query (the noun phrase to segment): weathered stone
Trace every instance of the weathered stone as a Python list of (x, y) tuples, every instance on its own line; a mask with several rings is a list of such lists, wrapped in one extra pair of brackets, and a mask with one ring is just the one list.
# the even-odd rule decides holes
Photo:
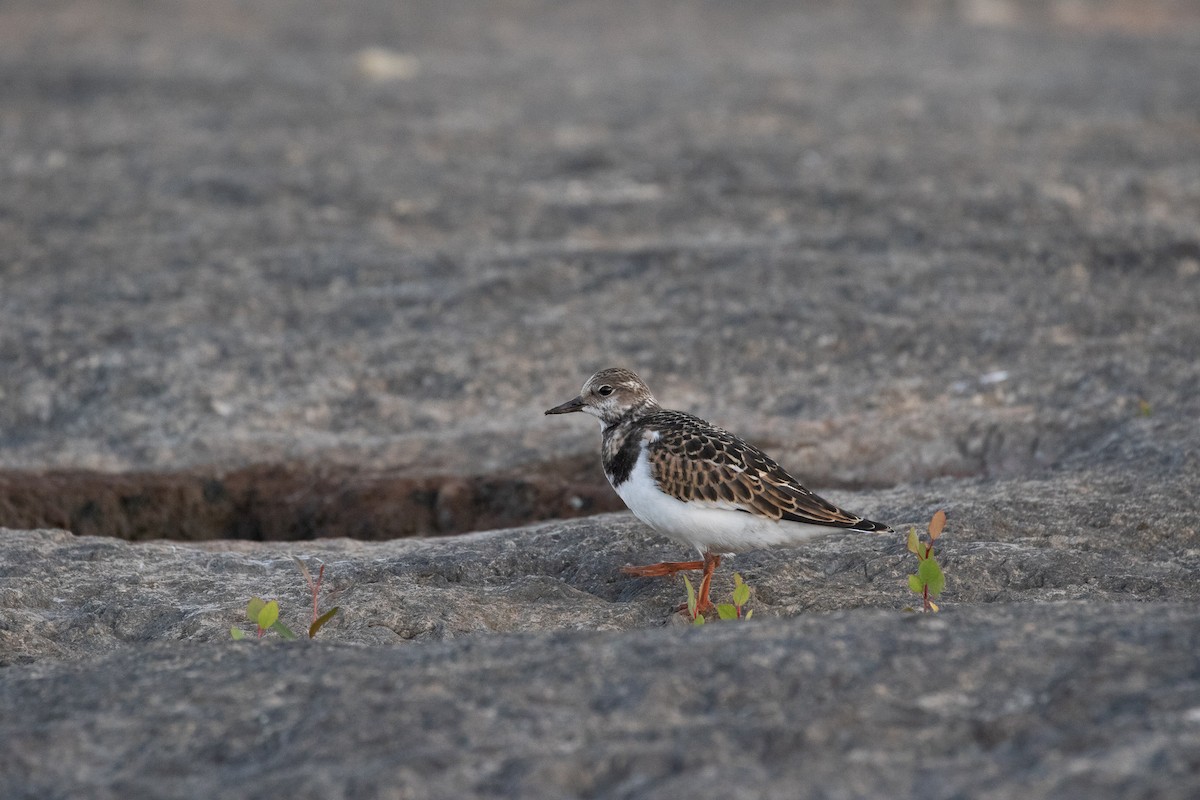
[[(887, 485), (939, 476), (1018, 475), (1077, 456), (1138, 412), (1138, 400), (1193, 420), (1200, 417), (1200, 349), (1195, 108), (1200, 107), (1199, 14), (1188, 3), (1111, 1), (1075, 20), (1045, 13), (1041, 3), (995, 2), (999, 19), (957, 7), (758, 4), (753, 14), (719, 6), (612, 1), (589, 9), (552, 3), (498, 4), (462, 20), (439, 0), (315, 2), (303, 19), (287, 3), (184, 2), (191, 14), (130, 1), (74, 0), (70, 21), (49, 14), (40, 0), (15, 0), (1, 9), (6, 118), (0, 212), (4, 288), (0, 295), (0, 464), (23, 469), (159, 470), (312, 462), (428, 474), (483, 474), (594, 450), (595, 433), (574, 421), (543, 421), (539, 411), (572, 395), (592, 370), (617, 363), (640, 370), (662, 399), (765, 443), (814, 485)], [(358, 65), (382, 46), (416, 69), (407, 79), (379, 82)]]
[(1200, 784), (1200, 676), (1196, 672), (1200, 615), (1193, 603), (1038, 603), (949, 608), (935, 617), (862, 609), (697, 629), (540, 633), (470, 638), (419, 646), (362, 648), (330, 643), (292, 645), (155, 643), (73, 663), (47, 662), (7, 669), (0, 687), (0, 764), (7, 797), (422, 797), (756, 797), (779, 798), (1127, 797), (1192, 798)]
[[(1199, 530), (1192, 510), (1195, 482), (1160, 483), (1149, 496), (1122, 491), (1126, 477), (1086, 473), (1039, 481), (981, 482), (838, 498), (886, 519), (922, 519), (936, 505), (950, 505), (951, 520), (938, 548), (950, 580), (937, 618), (908, 614), (905, 575), (916, 568), (901, 536), (834, 536), (791, 550), (738, 556), (718, 573), (717, 595), (728, 593), (731, 570), (740, 570), (754, 588), (752, 622), (712, 623), (694, 632), (671, 608), (684, 597), (679, 579), (636, 579), (619, 575), (620, 565), (682, 555), (625, 514), (439, 539), (292, 543), (130, 543), (50, 531), (0, 534), (0, 652), (8, 665), (0, 681), (0, 767), (15, 798), (91, 792), (99, 797), (212, 795), (311, 796), (664, 796), (754, 793), (768, 797), (1085, 797), (1092, 793), (1186, 798), (1198, 784), (1194, 751), (1200, 739), (1200, 676), (1194, 669), (1200, 634)], [(299, 631), (307, 622), (309, 598), (292, 555), (327, 564), (325, 608), (336, 602), (343, 612), (310, 643), (231, 642), (228, 631), (252, 593), (280, 599), (285, 621)]]
[[(758, 4), (498, 2), (467, 10), (441, 0), (280, 3), (9, 0), (0, 7), (0, 462), (0, 524), (151, 537), (302, 538), (333, 532), (365, 538), (509, 524), (603, 506), (594, 427), (540, 416), (599, 366), (638, 369), (664, 401), (745, 434), (830, 498), (905, 528), (946, 507), (951, 521), (938, 550), (949, 580), (938, 617), (904, 613), (913, 558), (896, 538), (830, 538), (785, 552), (738, 555), (717, 576), (720, 600), (735, 568), (754, 586), (754, 621), (692, 628), (670, 610), (685, 597), (680, 581), (625, 578), (619, 566), (686, 555), (622, 514), (437, 540), (133, 543), (47, 531), (0, 530), (0, 792), (6, 797), (585, 797), (1193, 798), (1200, 794), (1200, 581), (1200, 323), (1198, 8), (1169, 1)], [(343, 608), (314, 642), (230, 641), (250, 595), (280, 598), (289, 625), (303, 628), (310, 600), (291, 554), (327, 564), (325, 604)]]
[[(454, 637), (472, 633), (530, 631), (564, 628), (608, 629), (682, 623), (669, 611), (685, 597), (680, 580), (631, 578), (618, 573), (621, 565), (686, 558), (683, 548), (653, 534), (626, 513), (446, 538), (369, 542), (341, 539), (282, 544), (241, 542), (128, 544), (107, 538), (78, 537), (65, 532), (4, 532), (0, 537), (4, 632), (0, 661), (12, 664), (46, 656), (76, 658), (141, 642), (177, 639), (223, 641), (253, 595), (280, 599), (285, 617), (299, 627), (311, 605), (305, 583), (291, 557), (327, 564), (325, 605), (339, 604), (345, 611), (323, 634), (325, 638), (375, 644)], [(1129, 494), (1125, 476), (1092, 473), (1032, 481), (992, 482), (876, 492), (869, 497), (838, 493), (837, 500), (898, 526), (896, 535), (829, 536), (794, 549), (744, 554), (726, 561), (715, 582), (718, 599), (729, 593), (735, 569), (754, 587), (756, 615), (761, 618), (867, 607), (898, 609), (916, 601), (904, 582), (917, 563), (904, 547), (907, 519), (921, 531), (934, 509), (948, 508), (951, 520), (937, 548), (949, 577), (944, 601), (951, 605), (1070, 600), (1155, 600), (1180, 602), (1200, 600), (1200, 524), (1194, 512), (1197, 480), (1164, 482), (1146, 494)]]

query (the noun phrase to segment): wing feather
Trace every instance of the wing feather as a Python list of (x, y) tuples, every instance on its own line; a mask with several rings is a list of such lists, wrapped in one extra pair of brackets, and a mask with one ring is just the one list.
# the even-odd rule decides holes
[(861, 530), (889, 530), (885, 525), (875, 523), (841, 509), (807, 489), (765, 453), (735, 436), (683, 412), (661, 411), (645, 423), (659, 435), (649, 445), (648, 453), (653, 475), (663, 490), (682, 501), (701, 501), (718, 507), (733, 508), (770, 519)]

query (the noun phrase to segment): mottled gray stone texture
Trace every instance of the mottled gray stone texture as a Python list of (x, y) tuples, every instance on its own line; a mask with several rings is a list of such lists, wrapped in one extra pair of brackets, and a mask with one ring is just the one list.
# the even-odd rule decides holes
[[(394, 468), (484, 470), (592, 449), (595, 431), (539, 412), (573, 395), (591, 371), (617, 363), (639, 370), (663, 399), (765, 442), (812, 479), (885, 485), (937, 475), (1022, 474), (1032, 466), (1094, 456), (1093, 449), (1136, 416), (1140, 398), (1169, 419), (1199, 415), (1200, 157), (1199, 11), (1183, 3), (1155, 28), (1153, 3), (1126, 3), (1138, 25), (1101, 8), (1051, 15), (1010, 2), (925, 4), (663, 3), (451, 2), (179, 0), (173, 3), (13, 0), (0, 11), (3, 290), (0, 294), (0, 461), (11, 467), (157, 468), (311, 458)], [(409, 59), (389, 72), (372, 47)]]
[(0, 686), (0, 731), (7, 798), (48, 798), (85, 785), (96, 798), (289, 797), (547, 797), (980, 798), (1195, 797), (1200, 759), (1200, 689), (1196, 669), (1200, 616), (1195, 604), (1020, 603), (959, 608), (933, 617), (864, 609), (708, 628), (589, 633), (559, 631), (467, 638), (426, 646), (392, 647), (166, 644), (121, 649), (83, 664), (46, 662), (11, 672)]
[[(1200, 789), (1200, 7), (1178, 0), (851, 2), (236, 0), (6, 0), (0, 9), (0, 788), (3, 798), (896, 798), (900, 800), (1196, 798)], [(622, 512), (535, 523), (547, 517), (607, 510), (593, 421), (542, 417), (600, 367), (635, 368), (664, 401), (744, 434), (832, 500), (898, 527), (897, 536), (827, 537), (790, 550), (740, 555), (723, 563), (713, 591), (723, 601), (738, 570), (753, 587), (753, 620), (692, 627), (671, 610), (685, 598), (681, 580), (623, 577), (621, 565), (690, 557)], [(292, 555), (327, 567), (322, 605), (343, 610), (313, 641), (230, 640), (251, 595), (280, 599), (286, 623), (303, 629), (311, 602)], [(943, 507), (950, 516), (939, 550), (948, 578), (939, 615), (912, 614), (903, 534)], [(295, 541), (194, 541), (214, 532)], [(454, 539), (390, 537), (490, 526)]]

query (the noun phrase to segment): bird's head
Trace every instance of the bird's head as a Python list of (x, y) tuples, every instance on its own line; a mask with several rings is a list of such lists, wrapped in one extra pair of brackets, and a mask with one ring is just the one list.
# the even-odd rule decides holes
[(621, 419), (632, 409), (657, 407), (657, 402), (644, 382), (632, 371), (621, 368), (608, 368), (596, 373), (585, 382), (578, 396), (545, 412), (545, 414), (562, 414), (582, 411), (599, 419), (603, 425), (609, 425)]

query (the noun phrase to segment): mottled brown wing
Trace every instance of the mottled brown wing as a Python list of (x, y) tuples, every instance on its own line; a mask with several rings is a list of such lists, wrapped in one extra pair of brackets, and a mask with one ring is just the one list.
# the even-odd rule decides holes
[(678, 412), (667, 412), (671, 418), (653, 427), (660, 437), (649, 445), (648, 454), (654, 477), (665, 492), (683, 501), (703, 501), (773, 519), (845, 528), (861, 527), (866, 530), (886, 530), (886, 526), (868, 521), (842, 510), (805, 488), (765, 453), (732, 435), (701, 420)]

